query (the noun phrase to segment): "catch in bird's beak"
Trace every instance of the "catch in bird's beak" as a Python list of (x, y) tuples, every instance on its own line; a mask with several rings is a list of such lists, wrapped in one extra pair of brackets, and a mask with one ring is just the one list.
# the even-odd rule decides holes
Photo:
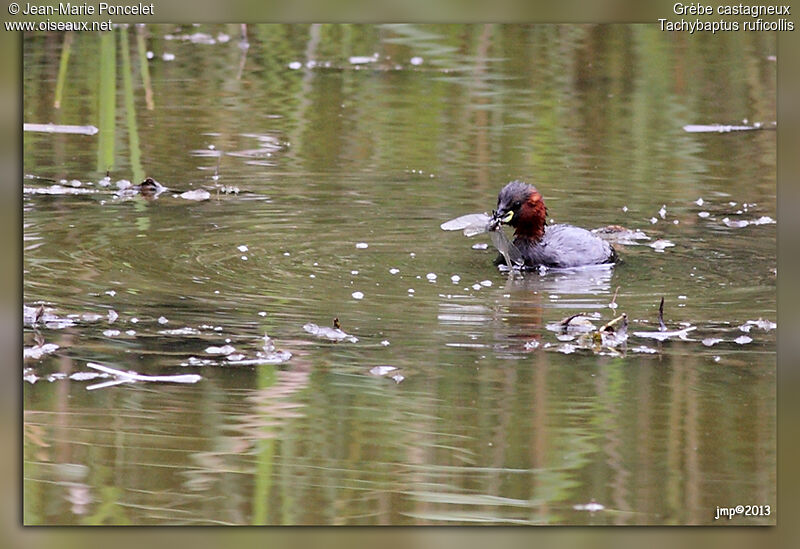
[(494, 228), (501, 224), (508, 224), (512, 219), (515, 213), (511, 210), (505, 212), (501, 210), (494, 210), (490, 223), (493, 229)]

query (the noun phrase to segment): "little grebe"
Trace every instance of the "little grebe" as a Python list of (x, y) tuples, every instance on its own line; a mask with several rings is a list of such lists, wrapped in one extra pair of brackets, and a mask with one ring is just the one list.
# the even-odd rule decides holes
[[(514, 242), (524, 259), (524, 267), (540, 267), (569, 268), (612, 263), (616, 261), (617, 255), (613, 247), (608, 243), (585, 229), (565, 224), (546, 225), (547, 208), (539, 191), (533, 186), (520, 181), (512, 181), (501, 190), (498, 196), (497, 208), (493, 213), (492, 222), (507, 224), (515, 228)], [(501, 254), (494, 262), (499, 265), (506, 262)]]

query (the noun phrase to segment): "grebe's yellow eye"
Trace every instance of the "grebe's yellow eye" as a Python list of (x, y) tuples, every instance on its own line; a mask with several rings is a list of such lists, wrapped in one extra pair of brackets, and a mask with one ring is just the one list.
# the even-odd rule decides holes
[(502, 220), (502, 222), (507, 223), (511, 222), (510, 221), (513, 217), (514, 213), (513, 211), (509, 211)]

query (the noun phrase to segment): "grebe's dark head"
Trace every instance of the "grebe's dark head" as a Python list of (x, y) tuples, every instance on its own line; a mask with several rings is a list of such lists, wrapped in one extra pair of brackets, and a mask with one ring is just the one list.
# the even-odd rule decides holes
[(521, 181), (515, 180), (507, 184), (498, 194), (497, 208), (492, 215), (495, 222), (508, 224), (515, 228), (515, 236), (537, 240), (541, 238), (544, 233), (544, 227), (546, 220), (547, 210), (541, 195), (535, 187)]

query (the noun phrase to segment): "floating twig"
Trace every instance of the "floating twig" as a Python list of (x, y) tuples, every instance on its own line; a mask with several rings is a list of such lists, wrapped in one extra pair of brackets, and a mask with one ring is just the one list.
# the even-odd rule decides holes
[(39, 323), (42, 319), (45, 311), (44, 305), (42, 303), (37, 309), (35, 315), (34, 321), (33, 323), (34, 327), (39, 324)]
[(586, 313), (580, 312), (582, 313), (577, 313), (572, 315), (565, 318), (560, 321), (560, 325), (565, 328), (569, 326), (570, 322), (577, 317), (582, 316), (586, 316)]
[(617, 286), (617, 287), (611, 301), (607, 306), (613, 310), (617, 308), (616, 300), (618, 293), (620, 289), (620, 286)]
[(101, 383), (88, 386), (86, 390), (92, 390), (124, 383), (143, 382), (160, 382), (183, 383), (196, 383), (202, 379), (201, 375), (193, 374), (169, 375), (143, 375), (133, 371), (125, 371), (119, 370), (95, 363), (88, 362), (86, 366), (98, 370), (116, 377), (116, 379)]
[(222, 153), (222, 151), (219, 151), (217, 155), (217, 163), (216, 163), (214, 176), (211, 178), (215, 181), (219, 180), (219, 173), (221, 161)]
[(45, 181), (55, 183), (57, 179), (55, 179), (39, 176), (32, 174), (25, 174), (24, 178), (27, 179), (31, 179), (39, 181)]
[[(613, 319), (601, 327), (597, 332), (606, 332), (615, 333), (621, 336), (627, 334), (627, 314), (623, 312), (623, 314)], [(616, 327), (618, 323), (621, 326)]]
[(686, 328), (678, 330), (660, 332), (650, 331), (641, 331), (633, 332), (633, 335), (638, 337), (654, 339), (659, 341), (663, 341), (675, 338), (683, 340), (689, 340), (688, 333), (697, 329), (697, 326), (691, 326)]
[(643, 331), (633, 332), (633, 335), (639, 337), (655, 339), (659, 341), (663, 341), (675, 338), (683, 340), (688, 340), (688, 333), (697, 329), (697, 326), (690, 326), (682, 329), (669, 331), (663, 320), (663, 315), (664, 297), (662, 296), (659, 307), (658, 319), (659, 323), (659, 328), (657, 332), (645, 332)]
[(746, 124), (738, 125), (708, 124), (692, 124), (683, 126), (683, 130), (688, 133), (727, 133), (737, 131), (770, 130), (776, 130), (777, 126), (776, 122), (768, 123), (756, 122), (751, 125)]
[(72, 134), (95, 135), (99, 131), (97, 127), (89, 125), (86, 126), (70, 125), (42, 124), (32, 123), (23, 123), (23, 131), (32, 132), (57, 133), (64, 134)]

